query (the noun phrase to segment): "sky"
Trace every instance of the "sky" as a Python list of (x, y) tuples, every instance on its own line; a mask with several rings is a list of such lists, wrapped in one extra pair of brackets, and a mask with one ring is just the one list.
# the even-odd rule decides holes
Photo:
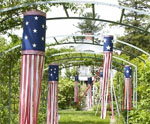
[[(77, 33), (77, 31), (80, 31), (73, 25), (78, 25), (76, 24), (82, 20), (72, 20), (68, 19), (70, 20), (51, 20), (46, 22), (47, 24), (46, 38), (46, 42), (49, 43), (54, 42), (54, 38), (48, 38), (52, 36), (65, 35), (69, 35)], [(121, 14), (121, 10), (120, 9), (108, 6), (100, 5), (95, 5), (95, 12), (99, 14), (102, 19), (112, 20), (116, 21), (119, 20)], [(103, 28), (102, 35), (106, 35), (110, 34), (115, 36), (114, 37), (120, 36), (123, 35), (125, 29), (118, 26), (119, 27), (110, 27), (107, 22), (107, 24), (104, 30)], [(50, 12), (47, 13), (47, 18), (54, 17), (66, 17), (65, 11), (64, 11), (62, 6), (58, 7), (52, 7)], [(118, 5), (118, 0), (94, 0), (92, 1), (97, 1), (107, 3), (105, 2), (112, 4)], [(14, 30), (13, 32), (14, 32), (21, 37), (22, 37), (22, 29), (18, 31)], [(70, 16), (80, 16), (77, 14), (75, 14), (68, 10)], [(83, 12), (91, 12), (92, 9), (87, 9)], [(59, 40), (65, 38), (63, 37), (58, 37), (57, 39)]]
[[(70, 34), (74, 34), (80, 29), (78, 29), (73, 25), (77, 25), (77, 22), (79, 22), (82, 20), (50, 20), (52, 21), (47, 21), (47, 25), (48, 27), (46, 36), (49, 37), (49, 36), (64, 35)], [(95, 12), (99, 14), (101, 19), (111, 20), (116, 21), (120, 19), (121, 11), (120, 9), (108, 6), (96, 5), (95, 6)], [(103, 32), (103, 36), (104, 35), (110, 34), (115, 36), (119, 36), (123, 35), (124, 29), (125, 28), (111, 27), (108, 25), (107, 25)], [(47, 17), (62, 17), (62, 16), (66, 17), (65, 13), (63, 9), (63, 7), (57, 7), (59, 8), (53, 7), (52, 6), (52, 11), (48, 13), (47, 12)], [(118, 5), (118, 1), (116, 0), (99, 0), (99, 1), (103, 2), (107, 3), (106, 2)], [(78, 15), (73, 13), (69, 11), (69, 15), (72, 16), (80, 16)], [(91, 12), (91, 9), (86, 9), (85, 12)]]

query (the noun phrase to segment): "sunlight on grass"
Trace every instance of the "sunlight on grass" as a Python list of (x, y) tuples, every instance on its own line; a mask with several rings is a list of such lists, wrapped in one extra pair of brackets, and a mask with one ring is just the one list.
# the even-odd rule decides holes
[(110, 123), (109, 116), (106, 116), (108, 117), (104, 120), (102, 120), (101, 121), (100, 116), (101, 115), (95, 116), (95, 112), (91, 111), (83, 111), (67, 110), (61, 110), (63, 111), (59, 111), (60, 117), (59, 124), (108, 124)]

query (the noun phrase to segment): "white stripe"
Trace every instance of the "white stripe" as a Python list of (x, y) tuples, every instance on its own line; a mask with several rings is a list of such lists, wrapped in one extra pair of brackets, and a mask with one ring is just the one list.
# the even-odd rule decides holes
[[(36, 63), (37, 61), (36, 66), (36, 95), (35, 93), (36, 97), (37, 98), (38, 98), (38, 93), (39, 81), (39, 70), (40, 72), (39, 67), (39, 55), (37, 55), (36, 59), (37, 57), (37, 59)], [(36, 104), (37, 102), (38, 99), (36, 99)], [(36, 106), (37, 108), (37, 103)]]
[[(30, 113), (31, 111), (30, 116), (30, 123), (33, 124), (32, 116), (33, 114), (33, 86), (34, 80), (33, 82), (34, 69), (34, 55), (32, 55), (31, 60), (31, 102), (30, 106), (31, 110)], [(34, 114), (35, 114), (35, 113), (34, 112)]]
[[(29, 74), (28, 76), (29, 72), (29, 55), (27, 55), (27, 61), (26, 66), (27, 64), (26, 69), (26, 84), (25, 97), (25, 112), (24, 116), (26, 114), (26, 109), (27, 105), (26, 107), (27, 103), (27, 96), (28, 82), (28, 78)], [(24, 117), (24, 118), (25, 118), (26, 117)]]

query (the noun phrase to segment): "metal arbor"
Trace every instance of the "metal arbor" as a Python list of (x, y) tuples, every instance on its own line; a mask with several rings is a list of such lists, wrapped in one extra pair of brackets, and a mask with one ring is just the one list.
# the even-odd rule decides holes
[[(125, 24), (123, 20), (124, 13), (127, 11), (132, 11), (136, 13), (148, 15), (149, 17), (150, 13), (142, 11), (137, 10), (130, 8), (115, 5), (101, 2), (97, 2), (81, 0), (68, 0), (70, 1), (62, 0), (57, 0), (55, 1), (45, 1), (41, 2), (29, 3), (23, 4), (9, 8), (0, 10), (0, 12), (1, 14), (13, 11), (17, 11), (19, 9), (23, 9), (25, 7), (29, 7), (33, 5), (38, 5), (55, 4), (60, 4), (64, 9), (65, 14), (66, 12), (66, 17), (60, 17), (54, 18), (56, 17), (51, 18), (47, 18), (47, 20), (54, 20), (71, 19), (86, 19), (90, 20), (99, 21), (116, 24), (123, 26), (125, 26), (139, 30), (143, 32), (149, 33), (149, 29), (150, 25), (147, 21), (147, 26), (141, 28), (137, 27), (132, 26), (134, 25), (129, 24)], [(96, 6), (99, 5), (113, 7), (120, 9), (122, 12), (120, 16), (120, 19), (117, 21), (108, 20), (104, 19), (96, 19), (95, 16), (96, 10), (95, 6)], [(85, 4), (87, 3), (91, 5), (91, 10), (93, 13), (93, 18), (89, 18), (79, 17), (70, 16), (69, 13), (68, 8), (67, 10), (66, 5), (69, 3), (81, 4)], [(12, 103), (10, 98), (11, 96), (12, 91), (11, 90), (11, 81), (13, 77), (11, 75), (12, 72), (10, 71), (9, 74), (9, 108), (8, 106), (9, 112), (9, 119), (11, 119), (11, 103)], [(139, 50), (149, 56), (149, 55), (150, 54), (145, 51), (132, 45), (127, 44), (129, 45), (127, 46), (133, 47)], [(131, 64), (131, 65), (135, 67), (135, 73), (137, 73), (137, 66), (125, 60), (123, 61)], [(54, 35), (55, 44), (50, 44), (53, 45), (59, 45), (62, 44), (58, 42), (55, 36)], [(12, 28), (7, 26), (3, 28), (1, 26), (0, 31), (2, 31)], [(4, 55), (7, 53), (8, 53), (14, 49), (15, 49), (20, 46), (19, 45), (15, 47), (6, 51)], [(73, 39), (75, 44), (76, 44), (80, 43), (76, 41), (76, 36), (72, 36)], [(93, 41), (93, 45), (98, 44), (96, 45), (100, 45), (100, 44)], [(2, 22), (2, 24), (3, 26), (3, 22), (7, 21), (8, 20), (4, 18)], [(142, 59), (144, 58), (140, 58), (138, 59), (144, 62), (147, 61)], [(13, 24), (15, 25), (11, 26), (14, 27), (21, 24), (21, 23), (17, 24)], [(120, 43), (123, 43), (127, 45), (125, 42), (120, 41)], [(81, 54), (79, 53), (81, 56), (79, 56), (80, 58), (82, 57), (82, 53)], [(128, 54), (132, 56), (132, 54), (130, 53), (126, 53)], [(121, 60), (123, 59), (119, 58), (117, 58)], [(10, 122), (12, 120), (9, 120), (9, 124)], [(11, 70), (11, 66), (10, 65), (10, 70)], [(65, 44), (67, 43), (62, 43)], [(71, 54), (73, 53), (68, 53)], [(72, 61), (71, 63), (73, 63)], [(137, 75), (136, 76), (137, 78)], [(136, 85), (137, 87), (137, 84)]]

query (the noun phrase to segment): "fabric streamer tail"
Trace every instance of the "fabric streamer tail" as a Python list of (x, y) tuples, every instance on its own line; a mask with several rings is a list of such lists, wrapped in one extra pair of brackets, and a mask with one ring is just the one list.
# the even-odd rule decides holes
[(104, 119), (106, 118), (107, 107), (108, 99), (109, 83), (110, 75), (111, 71), (112, 59), (113, 43), (112, 44), (113, 36), (105, 36), (104, 39), (104, 45), (103, 50), (104, 56), (103, 71), (103, 81), (102, 90), (102, 94), (101, 109), (101, 118)]
[(58, 124), (58, 107), (57, 106), (58, 102), (57, 104), (58, 99), (57, 101), (58, 86), (57, 82), (53, 81), (50, 81), (48, 85), (49, 88), (48, 93), (48, 103), (47, 108), (48, 106), (47, 110), (48, 108), (47, 119), (47, 124)]
[(79, 100), (78, 89), (78, 76), (75, 76), (75, 80), (74, 93), (74, 101), (76, 104)]

